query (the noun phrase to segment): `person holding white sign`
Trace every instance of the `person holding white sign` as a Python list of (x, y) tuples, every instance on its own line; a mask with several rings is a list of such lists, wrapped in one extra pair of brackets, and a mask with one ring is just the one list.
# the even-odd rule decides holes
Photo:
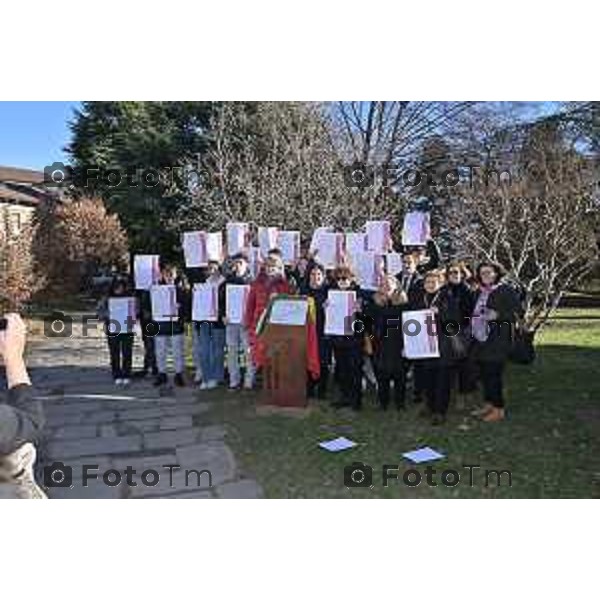
[(334, 273), (335, 282), (331, 289), (347, 292), (354, 292), (357, 299), (354, 304), (352, 312), (350, 317), (346, 317), (345, 321), (351, 328), (349, 335), (331, 335), (332, 343), (336, 366), (335, 371), (335, 378), (342, 396), (332, 405), (337, 408), (348, 406), (357, 411), (362, 408), (362, 383), (363, 351), (365, 332), (360, 326), (353, 327), (354, 323), (364, 322), (360, 315), (361, 303), (359, 299), (360, 289), (356, 282), (352, 271), (347, 267), (338, 267)]
[(209, 261), (207, 272), (208, 276), (205, 283), (201, 285), (201, 289), (196, 289), (194, 293), (194, 303), (192, 316), (193, 326), (197, 330), (199, 337), (200, 363), (203, 380), (200, 389), (214, 389), (224, 381), (224, 361), (225, 327), (219, 305), (220, 288), (224, 283), (224, 278), (221, 273), (219, 263), (215, 261)]
[(226, 324), (225, 333), (227, 352), (227, 362), (229, 377), (229, 390), (237, 390), (242, 383), (241, 366), (245, 368), (243, 385), (244, 389), (252, 389), (254, 382), (254, 367), (250, 355), (250, 347), (248, 331), (244, 323), (244, 315), (252, 278), (249, 271), (248, 261), (245, 255), (240, 253), (232, 257), (232, 272), (225, 278), (225, 285), (221, 286), (219, 302), (219, 307), (223, 320)]
[(116, 279), (111, 286), (107, 297), (99, 303), (97, 312), (98, 318), (104, 322), (110, 356), (111, 371), (115, 385), (129, 385), (131, 378), (132, 360), (134, 335), (133, 328), (136, 318), (136, 301), (124, 280)]
[(308, 273), (308, 284), (300, 287), (300, 294), (313, 298), (316, 311), (316, 328), (320, 365), (319, 379), (314, 379), (308, 371), (307, 375), (307, 397), (322, 399), (326, 396), (331, 365), (332, 353), (331, 338), (325, 334), (325, 309), (329, 288), (326, 281), (326, 273), (324, 267), (314, 262)]
[[(447, 329), (449, 322), (449, 303), (447, 290), (443, 289), (444, 275), (442, 271), (431, 271), (425, 275), (422, 288), (417, 295), (411, 307), (415, 310), (426, 309), (431, 312), (424, 324), (425, 331), (419, 331), (420, 335), (425, 335), (436, 343), (431, 345), (437, 348), (438, 358), (427, 358), (415, 360), (415, 378), (419, 380), (424, 389), (427, 404), (421, 412), (422, 416), (430, 417), (433, 425), (442, 424), (445, 420), (450, 398), (452, 355), (451, 336), (447, 332), (454, 333), (454, 328)], [(405, 323), (404, 335), (416, 335)]]
[(383, 279), (378, 291), (373, 295), (373, 299), (368, 308), (368, 314), (372, 319), (372, 331), (373, 361), (377, 384), (378, 401), (382, 410), (387, 410), (390, 400), (391, 388), (393, 384), (395, 406), (397, 410), (403, 410), (405, 406), (405, 367), (403, 357), (402, 313), (408, 308), (408, 298), (405, 292), (401, 290), (399, 283), (394, 275), (388, 273)]
[(186, 292), (177, 277), (177, 269), (169, 265), (164, 265), (161, 271), (161, 278), (158, 286), (151, 287), (152, 319), (157, 331), (154, 338), (158, 375), (154, 386), (164, 386), (168, 383), (167, 370), (167, 363), (169, 348), (171, 348), (175, 369), (174, 384), (180, 387), (185, 386), (184, 374), (185, 366), (184, 351), (185, 315), (189, 300)]

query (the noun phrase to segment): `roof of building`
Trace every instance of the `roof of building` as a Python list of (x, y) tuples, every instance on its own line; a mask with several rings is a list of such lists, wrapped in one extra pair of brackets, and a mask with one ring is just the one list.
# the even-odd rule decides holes
[(0, 166), (0, 203), (6, 203), (17, 204), (36, 207), (42, 201), (51, 197), (52, 192), (45, 188), (44, 183), (44, 173), (40, 171), (6, 166)]

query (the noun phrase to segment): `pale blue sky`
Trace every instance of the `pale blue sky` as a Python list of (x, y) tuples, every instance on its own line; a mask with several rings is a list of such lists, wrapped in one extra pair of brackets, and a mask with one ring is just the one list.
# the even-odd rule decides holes
[[(57, 161), (68, 162), (63, 148), (68, 144), (70, 136), (67, 122), (73, 118), (74, 111), (81, 102), (0, 102), (0, 165), (43, 170), (43, 167)], [(559, 108), (558, 103), (552, 102), (530, 102), (525, 108), (525, 118), (533, 118), (538, 115), (555, 111)]]
[(42, 171), (44, 166), (55, 161), (67, 162), (63, 148), (68, 142), (70, 136), (68, 128), (68, 121), (72, 118), (74, 109), (78, 107), (79, 102), (0, 102), (0, 165), (36, 169)]

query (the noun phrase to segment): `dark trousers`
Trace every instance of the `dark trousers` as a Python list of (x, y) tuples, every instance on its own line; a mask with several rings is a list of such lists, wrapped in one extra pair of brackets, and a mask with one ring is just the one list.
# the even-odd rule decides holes
[(423, 382), (425, 386), (425, 393), (428, 407), (432, 413), (437, 414), (445, 415), (448, 409), (450, 397), (451, 379), (451, 369), (445, 365), (437, 365), (433, 366), (423, 366)]
[(405, 377), (404, 372), (397, 372), (392, 374), (383, 372), (375, 368), (375, 373), (378, 386), (377, 396), (378, 394), (378, 400), (382, 408), (385, 409), (388, 407), (390, 400), (390, 390), (391, 384), (393, 381), (394, 389), (394, 401), (397, 408), (402, 408), (405, 404)]
[(423, 397), (426, 393), (427, 385), (426, 378), (427, 380), (427, 368), (419, 361), (407, 361), (407, 367), (405, 370), (406, 373), (412, 366), (413, 372), (413, 401), (417, 403), (422, 401)]
[(114, 379), (131, 378), (133, 343), (133, 335), (129, 334), (119, 334), (114, 336), (107, 336), (109, 348), (112, 375)]
[(478, 369), (476, 364), (466, 358), (452, 365), (451, 369), (452, 385), (460, 394), (468, 394), (474, 392), (477, 387)]
[(142, 337), (144, 349), (144, 364), (143, 369), (144, 373), (151, 371), (153, 375), (158, 373), (155, 350), (154, 337), (148, 336), (144, 336)]
[(329, 375), (329, 364), (325, 363), (321, 363), (320, 368), (320, 375), (318, 379), (313, 379), (309, 373), (307, 373), (307, 395), (310, 399), (315, 397), (320, 399), (326, 397)]
[(495, 407), (500, 408), (504, 408), (503, 387), (503, 380), (504, 362), (488, 362), (480, 361), (478, 364), (483, 391), (484, 401), (490, 403)]
[(343, 396), (343, 400), (355, 408), (360, 408), (362, 400), (362, 362), (363, 360), (362, 351), (359, 347), (351, 346), (335, 346), (334, 353), (336, 364), (336, 380)]

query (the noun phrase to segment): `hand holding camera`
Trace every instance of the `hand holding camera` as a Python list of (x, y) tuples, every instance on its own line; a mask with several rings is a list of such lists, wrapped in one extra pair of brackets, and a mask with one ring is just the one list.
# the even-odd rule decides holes
[(26, 327), (24, 322), (18, 314), (14, 313), (9, 313), (1, 320), (5, 322), (0, 325), (0, 354), (5, 364), (8, 387), (11, 388), (21, 384), (25, 384), (30, 385), (30, 380), (28, 376), (23, 357), (24, 353), (26, 338)]

